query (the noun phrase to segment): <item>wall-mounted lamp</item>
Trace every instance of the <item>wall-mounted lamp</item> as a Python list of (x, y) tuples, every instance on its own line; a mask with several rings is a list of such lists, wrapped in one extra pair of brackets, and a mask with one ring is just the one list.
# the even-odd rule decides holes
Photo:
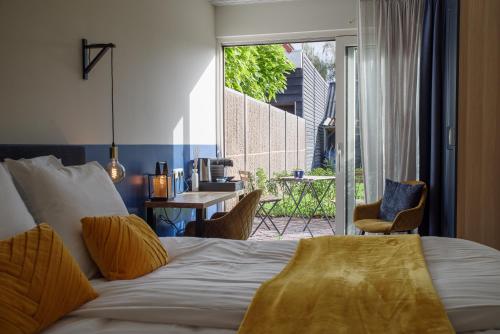
[[(110, 64), (111, 78), (111, 107), (112, 129), (112, 144), (110, 148), (110, 161), (106, 167), (106, 169), (112, 180), (115, 184), (121, 181), (125, 178), (125, 169), (118, 159), (118, 148), (115, 144), (114, 109), (114, 71), (113, 50), (116, 46), (112, 43), (100, 44), (88, 44), (87, 39), (82, 39), (82, 69), (83, 79), (87, 80), (90, 72), (104, 55), (105, 55), (108, 50), (111, 50)], [(92, 49), (98, 49), (99, 51), (96, 56), (91, 60), (90, 53)]]

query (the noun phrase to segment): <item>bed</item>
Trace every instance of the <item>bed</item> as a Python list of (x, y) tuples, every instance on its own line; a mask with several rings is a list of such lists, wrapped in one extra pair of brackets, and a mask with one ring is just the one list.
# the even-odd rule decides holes
[[(167, 249), (171, 261), (167, 266), (136, 280), (108, 282), (102, 279), (93, 280), (92, 284), (99, 293), (99, 297), (62, 319), (44, 332), (49, 334), (76, 333), (203, 333), (235, 333), (256, 290), (262, 282), (271, 278), (283, 268), (293, 254), (297, 245), (296, 241), (239, 241), (214, 239), (180, 238), (161, 238)], [(461, 333), (487, 330), (491, 333), (500, 333), (500, 253), (493, 249), (466, 240), (431, 237), (422, 238), (425, 257), (435, 286), (456, 331)]]
[[(89, 333), (112, 334), (176, 333), (183, 334), (197, 333), (204, 334), (219, 333), (223, 334), (236, 333), (255, 292), (263, 282), (272, 278), (284, 268), (294, 253), (297, 246), (297, 241), (245, 241), (187, 238), (160, 238), (169, 254), (169, 264), (151, 273), (133, 280), (107, 281), (102, 278), (91, 280), (91, 284), (99, 294), (98, 298), (86, 304), (62, 318), (43, 332), (50, 334), (74, 333), (78, 334)], [(434, 285), (455, 330), (460, 333), (477, 332), (500, 333), (500, 251), (466, 240), (431, 237), (423, 237), (422, 242), (425, 259)], [(52, 154), (60, 158), (65, 165), (81, 164), (85, 162), (85, 148), (78, 146), (22, 146), (0, 145), (0, 162), (4, 157), (19, 158), (29, 158), (42, 155)]]

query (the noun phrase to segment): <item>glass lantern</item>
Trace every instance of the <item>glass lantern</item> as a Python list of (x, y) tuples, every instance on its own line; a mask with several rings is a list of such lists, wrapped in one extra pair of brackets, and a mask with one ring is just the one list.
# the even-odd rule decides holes
[(151, 175), (148, 175), (149, 196), (152, 201), (164, 201), (175, 198), (175, 193), (171, 176), (169, 176), (168, 168), (168, 164), (165, 162), (156, 162), (155, 174)]

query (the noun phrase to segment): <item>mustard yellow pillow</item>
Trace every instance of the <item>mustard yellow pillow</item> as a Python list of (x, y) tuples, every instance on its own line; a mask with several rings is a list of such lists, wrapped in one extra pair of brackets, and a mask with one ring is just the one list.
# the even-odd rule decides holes
[(134, 215), (127, 216), (87, 217), (81, 220), (82, 224), (83, 238), (90, 254), (92, 258), (98, 266), (103, 276), (109, 280), (132, 279), (149, 273), (162, 266), (166, 265), (168, 259), (167, 252), (154, 232), (142, 219)]
[(47, 224), (40, 224), (32, 229), (8, 239), (0, 241), (0, 333), (36, 333), (42, 330), (66, 314), (77, 308), (81, 305), (97, 297), (96, 293), (74, 259), (64, 245), (61, 239), (53, 229)]

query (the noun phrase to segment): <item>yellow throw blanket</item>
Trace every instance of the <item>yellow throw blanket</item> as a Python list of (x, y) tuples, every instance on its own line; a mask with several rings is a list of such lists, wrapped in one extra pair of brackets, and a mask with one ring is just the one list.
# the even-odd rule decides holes
[(247, 311), (239, 330), (239, 334), (254, 333), (262, 334), (271, 333), (275, 334), (298, 333), (305, 334), (322, 333), (454, 333), (454, 329), (434, 288), (423, 256), (420, 237), (416, 235), (400, 235), (396, 236), (369, 236), (365, 237), (349, 236), (323, 237), (301, 240), (294, 256), (282, 272), (272, 279), (262, 284)]

